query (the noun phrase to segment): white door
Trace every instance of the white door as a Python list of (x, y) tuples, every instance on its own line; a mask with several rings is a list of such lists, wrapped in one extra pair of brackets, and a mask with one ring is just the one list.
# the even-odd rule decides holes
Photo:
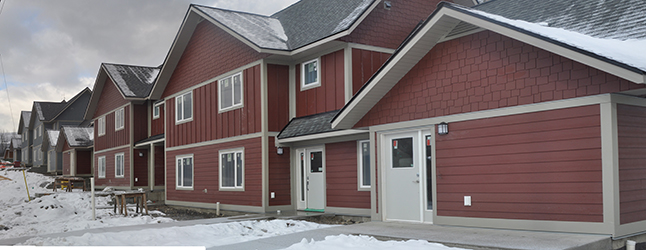
[(297, 209), (309, 211), (323, 211), (325, 206), (325, 159), (323, 149), (322, 147), (315, 148), (297, 149), (297, 171), (298, 175), (297, 196)]
[(406, 221), (414, 221), (418, 222), (422, 221), (422, 206), (421, 185), (422, 185), (421, 168), (422, 164), (419, 153), (420, 142), (418, 132), (412, 132), (386, 135), (382, 147), (382, 152), (385, 162), (384, 166), (385, 174), (385, 217), (387, 220)]

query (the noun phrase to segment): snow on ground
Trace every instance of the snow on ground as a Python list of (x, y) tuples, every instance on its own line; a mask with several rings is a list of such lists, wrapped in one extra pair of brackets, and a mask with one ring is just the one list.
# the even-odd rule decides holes
[[(0, 180), (0, 229), (8, 228), (0, 235), (0, 239), (65, 232), (92, 228), (109, 227), (174, 221), (170, 218), (133, 215), (129, 216), (115, 215), (112, 209), (96, 209), (97, 221), (92, 221), (91, 198), (90, 192), (82, 192), (78, 189), (73, 192), (58, 192), (28, 201), (27, 194), (22, 171), (1, 171), (0, 175), (12, 180)], [(42, 188), (40, 184), (52, 182), (54, 178), (35, 173), (26, 172), (30, 195), (34, 197), (36, 193), (51, 193), (53, 190)], [(108, 207), (109, 197), (96, 197), (96, 206)]]
[(133, 231), (92, 234), (87, 233), (81, 236), (77, 236), (54, 238), (45, 238), (39, 237), (28, 240), (25, 245), (50, 245), (61, 246), (65, 245), (74, 246), (115, 246), (119, 245), (132, 246), (202, 246), (209, 247), (226, 245), (249, 241), (264, 238), (288, 234), (321, 228), (330, 227), (330, 225), (323, 225), (304, 221), (288, 220), (266, 220), (262, 221), (245, 221), (217, 224), (162, 228)]
[(371, 236), (359, 235), (361, 236), (351, 235), (338, 235), (334, 236), (328, 236), (322, 241), (317, 241), (304, 239), (299, 243), (292, 245), (284, 250), (345, 250), (349, 249), (358, 250), (386, 250), (395, 249), (418, 250), (459, 250), (463, 248), (456, 248), (448, 247), (444, 245), (436, 243), (432, 243), (422, 240), (394, 241), (380, 241)]

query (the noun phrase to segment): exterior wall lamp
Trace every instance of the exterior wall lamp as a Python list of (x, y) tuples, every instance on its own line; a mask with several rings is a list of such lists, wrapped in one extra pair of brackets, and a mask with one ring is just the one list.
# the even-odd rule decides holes
[(437, 125), (438, 133), (440, 135), (445, 135), (449, 133), (448, 126), (449, 125), (445, 122), (442, 122)]
[(143, 152), (139, 152), (139, 157), (143, 157), (144, 156)]
[(277, 147), (277, 154), (279, 155), (283, 155), (283, 148), (281, 147)]

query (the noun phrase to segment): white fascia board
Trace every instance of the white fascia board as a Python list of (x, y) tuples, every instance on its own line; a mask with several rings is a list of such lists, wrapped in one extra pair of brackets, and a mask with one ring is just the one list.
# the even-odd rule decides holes
[(96, 110), (100, 96), (101, 96), (107, 75), (103, 70), (103, 64), (101, 64), (93, 87), (91, 96), (84, 115), (84, 120), (92, 120)]
[(343, 136), (357, 134), (367, 133), (370, 131), (366, 130), (349, 129), (347, 130), (335, 131), (331, 132), (321, 133), (310, 135), (301, 136), (288, 138), (284, 139), (277, 139), (277, 143), (279, 144), (283, 144), (297, 142), (312, 140), (328, 138), (333, 137)]
[(562, 56), (597, 69), (601, 70), (613, 75), (620, 77), (638, 84), (642, 84), (646, 83), (646, 76), (624, 68), (578, 52), (562, 46), (550, 42), (492, 22), (475, 16), (451, 9), (447, 8), (446, 15), (453, 17), (460, 20), (500, 34), (514, 39)]

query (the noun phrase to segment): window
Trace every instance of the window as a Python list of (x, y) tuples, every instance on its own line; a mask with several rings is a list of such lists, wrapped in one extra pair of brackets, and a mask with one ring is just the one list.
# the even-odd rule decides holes
[(219, 110), (222, 111), (229, 110), (238, 107), (242, 106), (242, 95), (243, 91), (242, 76), (241, 72), (220, 80), (219, 81)]
[(98, 178), (105, 178), (106, 176), (106, 157), (104, 156), (102, 156), (98, 158), (98, 164), (97, 162), (98, 168)]
[(319, 82), (320, 75), (319, 66), (318, 68), (319, 62), (319, 58), (303, 63), (301, 67), (302, 68), (301, 73), (301, 90), (303, 90), (320, 86), (320, 80)]
[(33, 149), (33, 155), (32, 156), (34, 160), (37, 160), (37, 150), (35, 149)]
[(175, 98), (176, 104), (176, 123), (186, 122), (192, 120), (192, 92), (188, 92), (188, 93), (183, 94)]
[(359, 182), (359, 189), (366, 188), (370, 188), (371, 184), (370, 173), (371, 168), (370, 165), (370, 141), (367, 140), (363, 141), (358, 141), (358, 150), (359, 158), (358, 156)]
[(124, 153), (117, 153), (119, 154), (115, 154), (115, 177), (124, 177)]
[(220, 151), (220, 166), (219, 177), (220, 189), (243, 190), (244, 186), (244, 163), (243, 161), (244, 157), (244, 153), (243, 149), (234, 149), (236, 150)]
[(116, 111), (115, 112), (115, 131), (120, 130), (124, 128), (124, 108), (121, 108)]
[(157, 104), (154, 104), (153, 109), (153, 119), (157, 119), (160, 118), (161, 108), (161, 106), (164, 104), (161, 102)]
[(97, 125), (98, 135), (100, 136), (105, 135), (105, 116), (103, 116), (98, 118)]
[(410, 168), (414, 167), (413, 162), (414, 157), (413, 154), (413, 138), (398, 138), (392, 140), (392, 168)]
[(184, 188), (193, 189), (193, 155), (185, 155), (183, 156), (176, 156), (176, 170), (177, 168), (176, 177), (177, 182), (176, 187), (179, 188)]

